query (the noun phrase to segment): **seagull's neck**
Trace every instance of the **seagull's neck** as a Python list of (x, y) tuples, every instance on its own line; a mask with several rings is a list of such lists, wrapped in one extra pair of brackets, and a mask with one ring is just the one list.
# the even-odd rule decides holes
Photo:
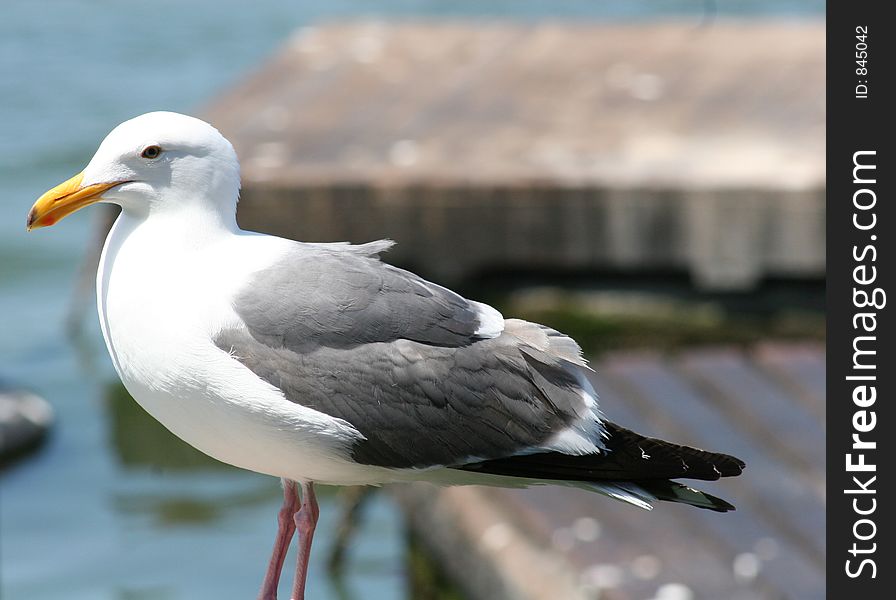
[(116, 225), (115, 231), (119, 237), (132, 238), (142, 244), (158, 244), (164, 247), (156, 247), (155, 254), (167, 250), (182, 252), (201, 248), (227, 237), (239, 234), (240, 230), (237, 224), (234, 211), (214, 210), (205, 206), (186, 203), (182, 206), (139, 212), (124, 207)]
[[(143, 212), (130, 210), (126, 205), (106, 237), (97, 276), (97, 290), (98, 306), (102, 320), (106, 311), (112, 274), (116, 271), (120, 289), (124, 294), (140, 286), (153, 287), (178, 276), (202, 255), (207, 254), (241, 233), (233, 217), (221, 212), (194, 205), (186, 204), (175, 208)], [(104, 333), (108, 329), (104, 323)]]

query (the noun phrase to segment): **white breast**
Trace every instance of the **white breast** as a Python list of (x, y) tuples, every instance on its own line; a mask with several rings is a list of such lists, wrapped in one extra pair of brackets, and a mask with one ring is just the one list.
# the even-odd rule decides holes
[(123, 215), (115, 224), (106, 241), (97, 278), (98, 308), (103, 334), (115, 368), (128, 391), (143, 408), (181, 439), (219, 460), (243, 468), (280, 477), (335, 483), (367, 483), (385, 480), (388, 476), (351, 463), (347, 457), (348, 446), (361, 435), (345, 422), (286, 400), (277, 388), (259, 379), (248, 369), (214, 345), (212, 337), (224, 327), (242, 326), (229, 301), (252, 272), (273, 263), (282, 253), (286, 239), (227, 232), (216, 237), (196, 240), (195, 233), (170, 223), (135, 220)]

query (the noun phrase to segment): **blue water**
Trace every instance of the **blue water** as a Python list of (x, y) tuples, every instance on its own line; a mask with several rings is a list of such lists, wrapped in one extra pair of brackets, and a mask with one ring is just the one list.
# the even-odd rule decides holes
[[(49, 443), (39, 454), (0, 475), (0, 597), (18, 599), (252, 598), (257, 590), (273, 537), (280, 490), (272, 479), (209, 463), (166, 437), (117, 391), (90, 303), (80, 338), (66, 337), (64, 324), (83, 254), (92, 237), (92, 211), (82, 211), (55, 228), (26, 234), (23, 220), (35, 196), (81, 169), (105, 133), (121, 120), (153, 109), (192, 112), (267, 56), (293, 29), (321, 18), (409, 15), (538, 18), (646, 19), (661, 13), (697, 21), (713, 14), (822, 15), (822, 1), (777, 1), (729, 2), (553, 0), (301, 1), (159, 0), (148, 2), (3, 0), (0, 25), (0, 377), (36, 389), (53, 404), (59, 420)], [(352, 545), (344, 590), (324, 575), (321, 562), (330, 543), (326, 530), (338, 512), (331, 496), (325, 496), (310, 586), (309, 598), (353, 597), (369, 599), (406, 597), (400, 515), (382, 493), (368, 507), (361, 531)]]

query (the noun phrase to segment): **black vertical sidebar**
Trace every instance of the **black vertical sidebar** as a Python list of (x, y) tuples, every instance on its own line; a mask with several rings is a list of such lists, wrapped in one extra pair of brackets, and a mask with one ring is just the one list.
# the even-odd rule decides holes
[(827, 7), (827, 281), (828, 340), (827, 357), (827, 598), (875, 600), (895, 597), (896, 577), (894, 517), (896, 494), (896, 353), (893, 349), (896, 338), (896, 262), (892, 238), (896, 236), (896, 155), (893, 138), (896, 133), (896, 98), (893, 93), (896, 64), (893, 59), (896, 23), (885, 15), (890, 3), (868, 0), (830, 0)]

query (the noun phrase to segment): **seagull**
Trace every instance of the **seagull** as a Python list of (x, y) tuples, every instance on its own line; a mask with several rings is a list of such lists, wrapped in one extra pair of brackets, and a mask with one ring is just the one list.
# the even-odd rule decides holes
[(737, 458), (642, 436), (604, 418), (578, 343), (548, 326), (504, 317), (499, 311), (379, 260), (393, 242), (386, 240), (363, 244), (299, 242), (239, 229), (235, 217), (241, 181), (235, 148), (212, 126), (197, 118), (170, 112), (151, 112), (121, 123), (109, 133), (83, 171), (39, 197), (27, 217), (28, 230), (50, 226), (81, 208), (100, 202), (118, 204), (122, 211), (105, 239), (96, 280), (98, 316), (112, 363), (126, 389), (145, 410), (177, 436), (218, 461), (282, 479), (283, 497), (274, 549), (260, 590), (260, 600), (275, 600), (286, 553), (298, 530), (298, 555), (292, 599), (304, 598), (309, 555), (319, 512), (313, 485), (364, 485), (424, 481), (445, 485), (477, 484), (513, 487), (550, 483), (585, 488), (648, 510), (657, 499), (723, 512), (735, 509), (729, 502), (671, 480), (678, 478), (709, 480), (739, 475), (745, 465)]

